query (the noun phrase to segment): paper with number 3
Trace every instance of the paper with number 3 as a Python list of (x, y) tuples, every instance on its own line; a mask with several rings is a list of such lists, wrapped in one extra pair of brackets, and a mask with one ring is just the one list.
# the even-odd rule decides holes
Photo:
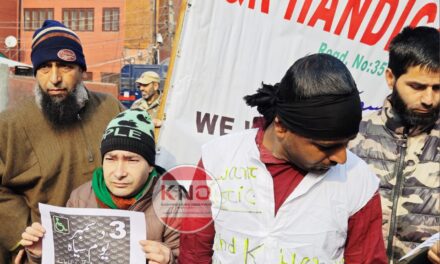
[(46, 231), (43, 241), (43, 254), (42, 263), (64, 263), (74, 263), (88, 264), (92, 263), (133, 264), (145, 264), (145, 256), (138, 242), (146, 239), (146, 226), (144, 213), (122, 210), (90, 208), (70, 208), (53, 206), (40, 203), (39, 208), (41, 215), (42, 224)]

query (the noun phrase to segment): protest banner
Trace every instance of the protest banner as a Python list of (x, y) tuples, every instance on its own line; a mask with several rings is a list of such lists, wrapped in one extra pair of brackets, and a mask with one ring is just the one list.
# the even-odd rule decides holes
[(244, 103), (243, 96), (254, 93), (264, 83), (273, 84), (279, 81), (291, 64), (297, 59), (309, 54), (318, 53), (325, 53), (333, 55), (345, 63), (355, 79), (361, 93), (364, 115), (380, 108), (385, 98), (390, 92), (384, 80), (384, 73), (387, 67), (389, 42), (403, 27), (424, 25), (439, 28), (439, 5), (437, 0), (410, 0), (406, 1), (390, 0), (342, 0), (338, 1), (296, 0), (191, 0), (183, 3), (187, 6), (180, 24), (179, 37), (169, 73), (165, 93), (167, 97), (165, 108), (166, 118), (159, 135), (157, 163), (167, 168), (184, 164), (197, 164), (200, 157), (200, 145), (215, 137), (251, 127), (253, 118), (259, 114)]

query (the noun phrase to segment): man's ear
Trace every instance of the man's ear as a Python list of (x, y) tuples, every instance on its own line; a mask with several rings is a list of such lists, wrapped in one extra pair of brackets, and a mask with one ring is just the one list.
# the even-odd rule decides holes
[(394, 75), (391, 69), (389, 68), (387, 68), (385, 72), (385, 77), (387, 84), (389, 88), (390, 89), (392, 90), (395, 84), (396, 80)]
[(287, 131), (287, 129), (286, 129), (278, 118), (279, 117), (275, 117), (274, 121), (273, 122), (274, 126), (274, 130), (277, 137), (282, 138), (284, 137)]
[(87, 78), (87, 72), (81, 69), (81, 75), (83, 80), (86, 80)]
[(155, 91), (157, 91), (159, 88), (159, 83), (154, 82), (153, 85)]

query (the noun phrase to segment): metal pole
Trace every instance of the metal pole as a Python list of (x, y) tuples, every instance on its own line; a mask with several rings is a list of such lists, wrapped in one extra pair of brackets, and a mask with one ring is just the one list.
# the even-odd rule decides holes
[(9, 68), (8, 66), (4, 64), (0, 64), (0, 111), (1, 111), (5, 110), (8, 103), (8, 89), (9, 79), (8, 81), (9, 75)]
[(21, 41), (22, 43), (21, 36), (21, 30), (22, 22), (21, 24), (22, 14), (22, 0), (19, 0), (18, 3), (18, 28), (17, 32), (18, 40), (18, 56), (17, 61), (20, 61), (21, 63), (21, 51), (20, 53), (21, 47)]
[(153, 64), (158, 64), (157, 55), (158, 50), (157, 41), (157, 22), (158, 14), (157, 16), (159, 0), (154, 0), (154, 9), (153, 13), (154, 23), (154, 30), (153, 34), (154, 44), (154, 48), (153, 61), (154, 59)]

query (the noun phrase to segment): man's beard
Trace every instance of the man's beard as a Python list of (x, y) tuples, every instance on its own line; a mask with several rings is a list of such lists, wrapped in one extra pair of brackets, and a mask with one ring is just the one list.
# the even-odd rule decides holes
[(144, 100), (148, 102), (150, 100), (156, 95), (157, 91), (154, 91), (148, 94), (145, 95), (147, 96), (142, 96)]
[(395, 85), (394, 85), (392, 94), (390, 100), (392, 106), (395, 112), (401, 120), (404, 126), (415, 127), (428, 127), (434, 125), (437, 120), (438, 120), (439, 116), (440, 105), (431, 108), (428, 113), (418, 113), (408, 108), (408, 107), (398, 92)]
[[(54, 126), (59, 127), (67, 126), (76, 123), (78, 120), (78, 114), (81, 109), (84, 105), (87, 98), (87, 94), (84, 87), (81, 82), (81, 84), (79, 84), (71, 91), (64, 97), (56, 96), (50, 96), (48, 93), (44, 92), (38, 84), (35, 90), (36, 94), (37, 103), (40, 105), (44, 115)], [(85, 92), (85, 98), (83, 97)]]

